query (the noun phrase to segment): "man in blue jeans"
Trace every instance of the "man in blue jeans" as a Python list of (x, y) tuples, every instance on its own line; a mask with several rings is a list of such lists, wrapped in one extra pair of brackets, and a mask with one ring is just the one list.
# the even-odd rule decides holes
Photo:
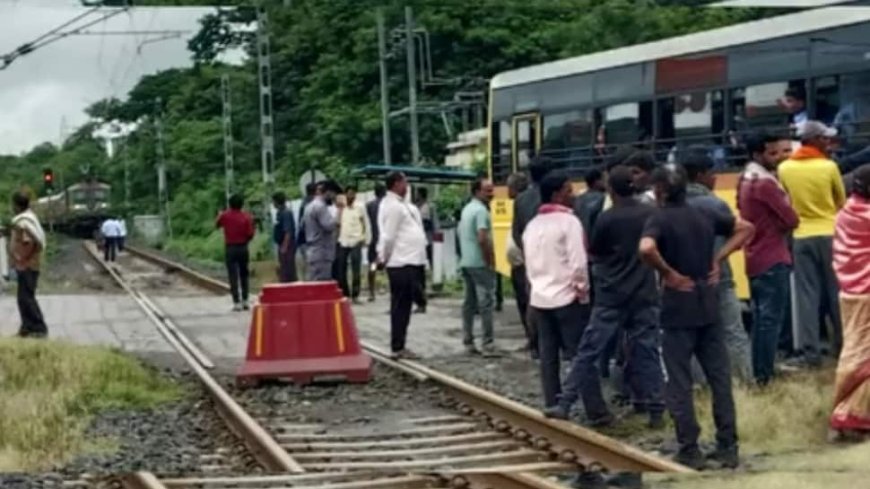
[(471, 189), (473, 197), (463, 208), (458, 226), (458, 237), (460, 248), (460, 266), (464, 280), (465, 294), (462, 313), (464, 344), (467, 354), (480, 354), (475, 345), (473, 331), (474, 317), (476, 313), (480, 313), (483, 332), (482, 353), (487, 356), (497, 355), (494, 343), (493, 330), (493, 310), (495, 299), (496, 277), (492, 239), (492, 225), (488, 206), (493, 196), (493, 183), (485, 179), (477, 179), (472, 185)]
[(745, 253), (747, 275), (750, 281), (753, 315), (752, 343), (753, 377), (759, 385), (767, 385), (773, 377), (777, 347), (782, 327), (789, 308), (790, 273), (792, 261), (788, 240), (791, 233), (798, 225), (799, 219), (789, 200), (788, 195), (776, 176), (777, 166), (788, 156), (782, 149), (791, 144), (787, 139), (766, 134), (756, 134), (747, 139), (747, 149), (751, 158), (740, 178), (738, 185), (738, 206), (741, 217), (755, 226), (755, 233), (746, 246)]
[(636, 190), (632, 182), (633, 177), (631, 168), (620, 165), (610, 170), (608, 180), (609, 191), (613, 206), (600, 215), (592, 230), (589, 248), (592, 266), (594, 292), (591, 319), (581, 338), (570, 372), (557, 405), (545, 410), (546, 416), (568, 420), (571, 406), (582, 396), (587, 419), (592, 426), (604, 426), (613, 423), (614, 419), (603, 397), (600, 382), (599, 359), (608, 344), (621, 328), (625, 330), (627, 342), (626, 377), (632, 388), (636, 410), (648, 413), (650, 426), (661, 427), (664, 408), (662, 388), (663, 380), (659, 350), (659, 300), (654, 270), (643, 264), (637, 251), (645, 222), (657, 212), (657, 208), (642, 203), (634, 198)]

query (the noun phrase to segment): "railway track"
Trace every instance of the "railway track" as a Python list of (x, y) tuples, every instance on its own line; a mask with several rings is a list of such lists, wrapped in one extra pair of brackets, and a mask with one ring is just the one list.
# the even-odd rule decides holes
[[(497, 488), (553, 489), (563, 487), (544, 475), (582, 471), (686, 472), (690, 469), (568, 422), (547, 419), (533, 409), (429, 368), (419, 362), (395, 361), (373, 345), (362, 345), (382, 365), (402, 372), (441, 392), (440, 413), (408, 416), (381, 429), (352, 430), (294, 421), (292, 415), (275, 408), (242, 407), (246, 402), (236, 400), (209, 374), (210, 362), (156, 304), (146, 294), (129, 284), (118, 267), (106, 266), (110, 274), (130, 294), (166, 338), (175, 347), (207, 389), (223, 418), (263, 468), (278, 475), (226, 478), (196, 476), (182, 479), (161, 479), (145, 472), (112, 481), (114, 488), (264, 488), (301, 487), (314, 489), (447, 487), (476, 489)], [(228, 285), (147, 251), (128, 247), (130, 253), (211, 292), (226, 294)]]

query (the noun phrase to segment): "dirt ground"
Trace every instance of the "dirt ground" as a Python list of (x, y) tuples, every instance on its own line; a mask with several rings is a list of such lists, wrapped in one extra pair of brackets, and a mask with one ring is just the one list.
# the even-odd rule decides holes
[(56, 234), (50, 236), (48, 249), (42, 263), (41, 274), (38, 291), (43, 294), (76, 293), (100, 294), (105, 293), (119, 293), (121, 290), (84, 249), (80, 240)]

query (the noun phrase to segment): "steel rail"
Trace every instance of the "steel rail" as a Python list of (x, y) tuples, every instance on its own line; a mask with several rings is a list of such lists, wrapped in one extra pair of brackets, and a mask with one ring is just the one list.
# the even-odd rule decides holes
[(156, 312), (149, 307), (149, 302), (143, 299), (143, 295), (128, 284), (114, 268), (100, 258), (95, 247), (86, 242), (83, 245), (86, 250), (134, 300), (146, 315), (155, 325), (166, 340), (182, 357), (200, 381), (214, 401), (217, 410), (228, 426), (243, 442), (257, 461), (268, 470), (293, 473), (303, 473), (304, 469), (228, 394), (200, 363), (195, 355), (169, 330)]
[[(536, 448), (548, 450), (556, 455), (562, 462), (576, 464), (586, 470), (595, 471), (603, 470), (616, 471), (694, 473), (692, 469), (667, 459), (649, 453), (571, 422), (545, 418), (539, 411), (413, 361), (391, 359), (388, 353), (363, 341), (361, 346), (377, 360), (411, 375), (420, 380), (428, 380), (444, 388), (459, 403), (458, 408), (466, 414), (480, 414), (488, 417), (495, 428), (529, 440)], [(137, 247), (126, 246), (127, 250), (140, 257), (171, 269), (180, 271), (193, 282), (205, 284), (213, 291), (229, 292), (229, 285)]]

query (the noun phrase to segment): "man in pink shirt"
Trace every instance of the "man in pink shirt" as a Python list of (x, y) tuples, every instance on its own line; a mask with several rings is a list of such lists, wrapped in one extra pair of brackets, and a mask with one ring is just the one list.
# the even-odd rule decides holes
[(531, 287), (529, 317), (538, 327), (540, 365), (545, 407), (556, 406), (561, 392), (560, 367), (560, 350), (574, 352), (585, 325), (582, 318), (588, 317), (588, 275), (584, 233), (581, 223), (572, 211), (573, 195), (572, 187), (568, 176), (561, 172), (552, 172), (544, 178), (539, 187), (542, 205), (523, 233), (522, 237), (527, 276)]

